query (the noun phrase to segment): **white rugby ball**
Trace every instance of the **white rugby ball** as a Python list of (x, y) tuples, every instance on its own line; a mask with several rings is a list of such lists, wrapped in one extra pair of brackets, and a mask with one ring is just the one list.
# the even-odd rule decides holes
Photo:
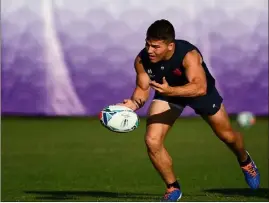
[(253, 113), (252, 112), (248, 112), (246, 111), (244, 112), (240, 112), (237, 116), (237, 123), (242, 127), (249, 127), (255, 124), (256, 119)]
[(100, 113), (99, 117), (101, 124), (110, 130), (114, 132), (125, 133), (130, 132), (134, 130), (138, 127), (139, 123), (139, 118), (137, 114), (131, 109), (127, 107), (118, 105), (111, 105), (109, 106), (104, 108)]

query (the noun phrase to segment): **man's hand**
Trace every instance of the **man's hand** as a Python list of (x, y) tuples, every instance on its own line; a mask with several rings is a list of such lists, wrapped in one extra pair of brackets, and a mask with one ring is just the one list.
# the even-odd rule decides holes
[(125, 100), (121, 103), (119, 103), (116, 105), (124, 106), (129, 108), (133, 110), (134, 111), (135, 111), (139, 108), (135, 103), (133, 100), (129, 99), (123, 99)]
[(168, 96), (172, 94), (173, 92), (173, 87), (169, 86), (168, 82), (166, 80), (164, 76), (163, 79), (163, 84), (160, 84), (154, 81), (152, 81), (150, 82), (150, 86), (161, 94), (164, 95)]

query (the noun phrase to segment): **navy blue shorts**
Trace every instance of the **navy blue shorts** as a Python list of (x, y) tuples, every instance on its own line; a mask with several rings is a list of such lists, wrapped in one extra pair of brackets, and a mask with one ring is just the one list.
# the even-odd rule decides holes
[(184, 107), (188, 106), (192, 108), (195, 112), (196, 114), (203, 115), (213, 115), (218, 112), (220, 108), (223, 101), (223, 99), (220, 95), (216, 88), (215, 87), (209, 91), (206, 95), (202, 96), (189, 98), (185, 97), (168, 97), (161, 95), (160, 94), (156, 92), (153, 99), (166, 101), (170, 103)]

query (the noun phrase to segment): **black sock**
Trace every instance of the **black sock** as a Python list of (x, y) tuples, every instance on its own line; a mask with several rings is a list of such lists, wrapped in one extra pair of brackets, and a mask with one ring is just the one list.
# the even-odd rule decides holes
[(249, 155), (248, 155), (247, 159), (244, 161), (243, 162), (239, 161), (240, 166), (243, 167), (249, 164), (249, 162), (250, 164), (252, 160), (251, 159)]
[(171, 188), (172, 187), (180, 189), (180, 187), (178, 181), (175, 181), (175, 182), (171, 184), (167, 184), (167, 188)]

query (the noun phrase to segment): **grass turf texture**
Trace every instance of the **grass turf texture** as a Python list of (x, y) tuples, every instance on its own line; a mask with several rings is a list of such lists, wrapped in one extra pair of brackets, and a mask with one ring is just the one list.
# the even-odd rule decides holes
[[(26, 118), (4, 117), (2, 121), (2, 155), (1, 162), (2, 174), (1, 201), (159, 201), (165, 191), (165, 186), (148, 159), (144, 142), (145, 120), (142, 119), (139, 128), (130, 133), (122, 134), (113, 133), (102, 127), (97, 119), (79, 118)], [(173, 158), (175, 171), (182, 187), (183, 195), (182, 201), (268, 201), (268, 119), (258, 119), (257, 124), (249, 129), (239, 129), (244, 135), (247, 148), (254, 159), (261, 173), (261, 189), (254, 191), (250, 191), (244, 180), (243, 175), (233, 154), (227, 149), (225, 145), (216, 138), (209, 127), (199, 118), (180, 118), (169, 133), (165, 142), (167, 148)], [(236, 127), (234, 120), (232, 124)]]

